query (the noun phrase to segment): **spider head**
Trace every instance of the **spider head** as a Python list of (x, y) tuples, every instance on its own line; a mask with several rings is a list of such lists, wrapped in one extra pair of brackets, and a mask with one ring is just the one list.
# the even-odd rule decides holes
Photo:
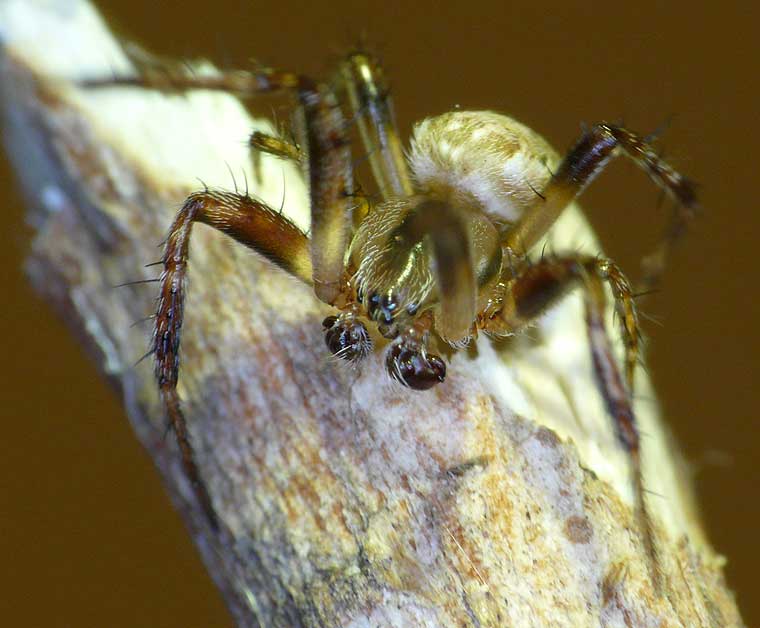
[(325, 318), (322, 324), (325, 331), (325, 343), (333, 355), (349, 361), (359, 360), (368, 354), (372, 348), (372, 341), (364, 324), (352, 313), (344, 313), (339, 316), (329, 316)]

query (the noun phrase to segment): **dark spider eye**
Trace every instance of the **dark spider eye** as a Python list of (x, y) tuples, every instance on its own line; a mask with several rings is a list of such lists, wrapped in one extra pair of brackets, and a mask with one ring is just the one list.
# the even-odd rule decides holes
[(393, 322), (394, 313), (398, 307), (397, 298), (392, 293), (384, 294), (372, 293), (369, 298), (369, 302), (367, 307), (368, 315), (374, 320), (389, 325)]
[(333, 316), (326, 317), (322, 323), (325, 330), (325, 342), (332, 354), (349, 361), (360, 359), (370, 352), (373, 344), (364, 324), (352, 315), (343, 315), (339, 317)]
[(386, 367), (392, 378), (404, 385), (416, 390), (426, 390), (439, 383), (444, 381), (446, 373), (446, 365), (439, 356), (421, 351), (417, 345), (410, 346), (404, 343), (393, 343), (386, 356)]

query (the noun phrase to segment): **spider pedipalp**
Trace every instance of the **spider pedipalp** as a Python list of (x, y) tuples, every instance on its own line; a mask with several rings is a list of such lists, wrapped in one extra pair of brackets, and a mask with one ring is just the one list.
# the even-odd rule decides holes
[(386, 353), (385, 363), (387, 371), (392, 379), (412, 389), (420, 391), (427, 390), (444, 381), (446, 374), (446, 364), (440, 356), (427, 352), (427, 338), (421, 336), (417, 330), (412, 329), (394, 339)]
[(326, 317), (322, 323), (325, 334), (325, 343), (332, 354), (341, 359), (351, 362), (360, 360), (369, 354), (372, 350), (372, 341), (365, 325), (353, 312), (344, 312), (337, 316), (333, 315)]

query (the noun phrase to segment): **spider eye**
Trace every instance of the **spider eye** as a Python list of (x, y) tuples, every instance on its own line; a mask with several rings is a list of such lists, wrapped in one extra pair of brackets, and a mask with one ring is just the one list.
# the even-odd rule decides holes
[(382, 294), (374, 293), (370, 295), (367, 307), (368, 315), (375, 321), (389, 325), (391, 324), (398, 308), (398, 303), (395, 295), (389, 292), (388, 294)]
[(364, 324), (351, 314), (343, 314), (339, 316), (327, 316), (322, 323), (325, 333), (325, 342), (332, 354), (349, 361), (359, 360), (371, 351), (372, 345), (371, 339)]
[(386, 367), (392, 378), (404, 385), (416, 390), (426, 390), (439, 383), (444, 381), (446, 373), (446, 365), (440, 357), (422, 350), (419, 344), (393, 343), (386, 356)]

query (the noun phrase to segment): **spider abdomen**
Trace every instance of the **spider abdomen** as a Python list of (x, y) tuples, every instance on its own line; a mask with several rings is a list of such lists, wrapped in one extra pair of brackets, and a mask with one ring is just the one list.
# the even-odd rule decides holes
[(550, 178), (550, 168), (558, 159), (557, 154), (542, 137), (524, 125), (504, 115), (487, 111), (456, 111), (423, 120), (415, 126), (408, 160), (418, 191), (449, 199), (457, 205), (474, 205), (473, 209), (482, 210), (495, 220), (513, 222), (531, 205)]

